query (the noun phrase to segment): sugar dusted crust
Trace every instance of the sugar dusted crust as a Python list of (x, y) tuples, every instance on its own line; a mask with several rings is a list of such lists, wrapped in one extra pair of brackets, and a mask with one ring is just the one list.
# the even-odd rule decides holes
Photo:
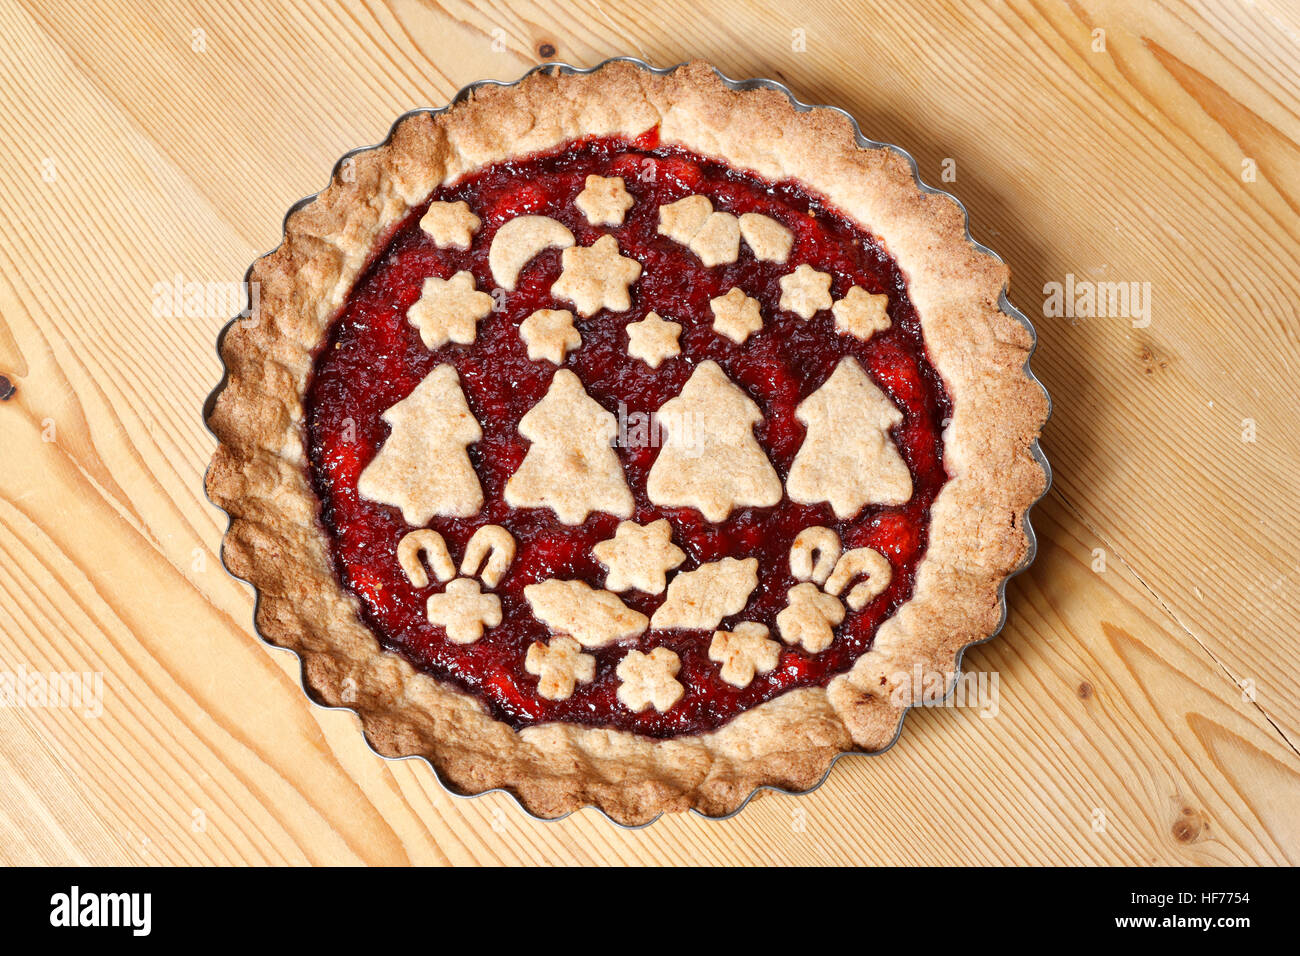
[[(283, 245), (254, 264), (249, 278), (260, 285), (260, 311), (232, 325), (220, 344), (229, 377), (211, 407), (208, 422), (220, 442), (205, 481), (210, 498), (231, 515), (223, 556), (230, 571), (258, 589), (257, 626), (267, 640), (301, 655), (305, 685), (319, 702), (356, 710), (372, 747), (387, 756), (424, 755), (452, 789), (469, 794), (505, 787), (532, 813), (551, 818), (590, 804), (623, 824), (642, 824), (663, 811), (689, 809), (720, 816), (737, 808), (758, 785), (803, 791), (819, 782), (838, 753), (881, 750), (894, 739), (905, 707), (895, 676), (922, 670), (950, 673), (962, 648), (993, 633), (1001, 619), (1000, 585), (1027, 555), (1024, 513), (1045, 489), (1046, 475), (1030, 451), (1048, 413), (1046, 395), (1024, 371), (1031, 346), (1030, 331), (997, 307), (1009, 270), (966, 240), (963, 213), (948, 197), (921, 193), (906, 161), (892, 150), (858, 148), (849, 119), (833, 110), (798, 111), (776, 90), (732, 91), (701, 61), (659, 76), (628, 62), (613, 62), (590, 74), (533, 73), (514, 87), (483, 86), (443, 114), (414, 113), (397, 124), (385, 145), (354, 155), (349, 172), (287, 218)], [(914, 597), (880, 627), (872, 649), (826, 687), (796, 689), (748, 711), (713, 733), (664, 740), (558, 722), (516, 730), (491, 718), (478, 700), (411, 667), (397, 654), (383, 653), (336, 576), (307, 471), (302, 402), (318, 347), (372, 253), (398, 223), (437, 187), (481, 166), (590, 135), (637, 135), (658, 124), (662, 142), (675, 142), (773, 180), (796, 179), (818, 192), (882, 240), (905, 274), (932, 362), (945, 381), (954, 408), (943, 446), (950, 478), (932, 508), (928, 551), (918, 567)]]

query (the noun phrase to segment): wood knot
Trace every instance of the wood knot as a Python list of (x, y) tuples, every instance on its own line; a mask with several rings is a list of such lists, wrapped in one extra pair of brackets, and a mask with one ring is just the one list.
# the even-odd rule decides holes
[(8, 401), (16, 391), (16, 387), (6, 376), (0, 375), (0, 401)]
[(555, 45), (549, 42), (543, 42), (538, 44), (537, 49), (538, 56), (542, 59), (551, 59), (556, 55), (557, 49)]
[(1094, 694), (1094, 688), (1089, 682), (1085, 681), (1078, 686), (1077, 693), (1080, 700), (1089, 700)]
[(1143, 346), (1139, 354), (1139, 361), (1141, 362), (1143, 374), (1150, 376), (1169, 367), (1168, 360), (1158, 355), (1148, 346)]
[(1185, 807), (1179, 817), (1174, 823), (1171, 829), (1172, 834), (1177, 843), (1190, 844), (1196, 842), (1208, 826), (1208, 822), (1202, 813), (1190, 807)]

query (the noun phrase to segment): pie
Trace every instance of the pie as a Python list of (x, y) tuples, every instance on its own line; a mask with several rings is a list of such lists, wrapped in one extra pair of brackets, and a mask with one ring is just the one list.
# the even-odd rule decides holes
[(1030, 554), (1026, 513), (1048, 482), (1036, 441), (1047, 414), (1046, 393), (1027, 371), (1033, 332), (1000, 304), (1009, 270), (967, 236), (963, 210), (947, 195), (921, 190), (905, 155), (859, 144), (852, 121), (837, 110), (800, 108), (776, 88), (739, 88), (699, 61), (665, 72), (617, 60), (592, 71), (540, 70), (511, 86), (479, 85), (444, 111), (409, 113), (383, 144), (342, 162), (328, 188), (287, 217), (283, 244), (251, 267), (260, 307), (228, 328), (220, 347), (228, 374), (207, 412), (219, 445), (206, 480), (209, 496), (232, 517), (223, 550), (229, 570), (257, 587), (260, 634), (301, 656), (305, 685), (318, 702), (355, 709), (378, 753), (426, 756), (449, 788), (466, 795), (503, 787), (544, 818), (590, 805), (629, 825), (690, 807), (712, 817), (734, 811), (760, 786), (808, 790), (843, 751), (881, 751), (898, 733), (915, 672), (953, 674), (962, 649), (1000, 626), (1003, 582)]

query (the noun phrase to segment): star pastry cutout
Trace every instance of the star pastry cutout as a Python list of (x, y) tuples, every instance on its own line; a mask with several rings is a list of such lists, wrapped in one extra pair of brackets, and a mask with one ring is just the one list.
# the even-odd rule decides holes
[(874, 333), (884, 331), (890, 327), (891, 321), (887, 313), (888, 295), (872, 295), (860, 287), (854, 286), (845, 297), (835, 302), (831, 309), (835, 319), (836, 330), (840, 334), (850, 334), (864, 341), (869, 339)]
[(802, 264), (793, 272), (779, 279), (782, 292), (779, 307), (793, 312), (806, 320), (811, 319), (819, 310), (831, 308), (832, 304), (830, 289), (832, 278), (828, 273), (819, 272), (806, 264)]
[(824, 593), (812, 582), (803, 582), (788, 590), (788, 605), (778, 613), (776, 620), (777, 628), (783, 641), (791, 645), (799, 644), (810, 653), (819, 653), (831, 645), (834, 639), (833, 627), (841, 622), (845, 615), (843, 606), (837, 597)]
[(777, 641), (770, 639), (768, 630), (764, 625), (753, 622), (741, 622), (731, 632), (715, 631), (708, 652), (709, 659), (722, 665), (719, 677), (728, 683), (741, 688), (747, 687), (757, 674), (768, 673), (775, 669), (779, 660), (781, 646)]
[(438, 248), (468, 249), (471, 244), (473, 235), (480, 228), (481, 222), (478, 216), (473, 213), (466, 202), (432, 202), (427, 211), (420, 221), (420, 228), (433, 239)]
[(743, 344), (750, 335), (762, 328), (763, 322), (758, 301), (746, 295), (741, 289), (733, 287), (727, 294), (710, 300), (710, 307), (714, 316), (713, 329), (736, 344)]
[(639, 712), (652, 706), (661, 713), (670, 709), (683, 695), (684, 687), (675, 678), (680, 669), (680, 659), (676, 653), (664, 647), (656, 647), (648, 654), (633, 650), (626, 655), (616, 668), (616, 674), (621, 682), (616, 696), (630, 711)]
[(627, 191), (622, 177), (602, 177), (595, 175), (588, 175), (585, 180), (585, 187), (575, 199), (575, 205), (586, 217), (590, 225), (619, 226), (623, 224), (626, 212), (634, 205), (635, 200)]
[(482, 638), (485, 629), (498, 626), (502, 619), (500, 599), (494, 594), (482, 594), (478, 581), (467, 578), (459, 578), (450, 582), (443, 593), (433, 595), (428, 599), (426, 611), (429, 622), (444, 627), (448, 639), (457, 644), (471, 644)]
[(739, 217), (739, 228), (742, 237), (757, 259), (778, 263), (786, 263), (793, 244), (794, 234), (778, 221), (765, 215), (754, 213), (745, 213)]
[(554, 310), (544, 309), (535, 311), (520, 324), (519, 333), (527, 348), (528, 358), (533, 361), (547, 360), (557, 365), (562, 364), (567, 353), (580, 347), (583, 341), (573, 324), (573, 314), (566, 310)]
[(596, 661), (593, 656), (582, 652), (582, 646), (570, 637), (557, 635), (547, 644), (535, 642), (530, 646), (525, 659), (524, 667), (528, 673), (538, 677), (538, 694), (545, 699), (556, 701), (568, 699), (573, 693), (578, 683), (590, 683), (595, 677)]
[(682, 328), (679, 323), (665, 320), (655, 312), (651, 310), (643, 320), (629, 324), (625, 327), (629, 337), (627, 352), (629, 356), (642, 360), (651, 368), (658, 368), (664, 359), (680, 355), (679, 338)]
[(667, 519), (660, 519), (644, 526), (628, 520), (621, 522), (613, 538), (600, 542), (593, 547), (593, 555), (607, 568), (606, 589), (619, 592), (635, 589), (651, 594), (661, 594), (666, 586), (666, 572), (679, 566), (685, 560), (686, 554), (671, 542), (672, 528)]
[(631, 307), (628, 287), (640, 277), (642, 266), (637, 260), (620, 255), (617, 239), (610, 235), (604, 235), (589, 247), (573, 247), (565, 249), (562, 255), (562, 273), (552, 286), (552, 295), (572, 302), (581, 316), (590, 316), (603, 309), (621, 313)]
[(437, 349), (450, 342), (465, 345), (472, 344), (476, 337), (477, 323), (492, 311), (494, 301), (491, 295), (475, 290), (475, 280), (470, 272), (462, 270), (447, 280), (435, 277), (425, 278), (421, 296), (406, 312), (406, 320), (419, 330), (424, 345), (431, 350)]

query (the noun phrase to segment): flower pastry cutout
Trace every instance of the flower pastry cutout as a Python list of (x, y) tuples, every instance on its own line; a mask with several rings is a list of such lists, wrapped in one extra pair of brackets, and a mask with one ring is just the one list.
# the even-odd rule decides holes
[(682, 327), (679, 323), (665, 320), (652, 310), (641, 321), (628, 324), (625, 328), (629, 337), (627, 352), (629, 356), (642, 360), (651, 368), (658, 368), (664, 360), (681, 354), (679, 339)]
[(520, 337), (526, 343), (528, 358), (532, 361), (548, 361), (557, 365), (562, 364), (567, 353), (580, 347), (583, 341), (573, 324), (573, 314), (566, 310), (543, 309), (531, 313), (519, 326)]
[(481, 222), (478, 216), (473, 213), (465, 201), (457, 202), (433, 202), (419, 222), (420, 228), (431, 237), (438, 248), (468, 249), (472, 242), (472, 236), (480, 229)]
[(524, 667), (527, 672), (539, 678), (537, 689), (538, 694), (547, 700), (560, 701), (571, 697), (578, 683), (589, 683), (595, 678), (596, 658), (583, 652), (580, 644), (572, 638), (562, 635), (552, 638), (549, 645), (536, 641), (530, 646), (525, 658)]
[(469, 578), (457, 578), (448, 584), (444, 592), (432, 595), (427, 602), (426, 611), (429, 622), (443, 627), (449, 640), (458, 644), (470, 644), (479, 640), (486, 629), (500, 625), (502, 618), (500, 599), (495, 595), (481, 593), (479, 582)]
[(565, 249), (562, 255), (562, 273), (550, 289), (554, 296), (572, 302), (580, 315), (590, 316), (604, 308), (612, 312), (625, 312), (632, 306), (628, 289), (640, 276), (643, 267), (637, 260), (621, 255), (617, 241), (613, 236), (604, 235), (589, 247), (573, 247)]
[(436, 277), (425, 278), (420, 298), (406, 312), (407, 321), (419, 331), (423, 344), (430, 350), (438, 349), (449, 342), (464, 345), (473, 344), (477, 333), (477, 323), (491, 312), (494, 302), (491, 295), (476, 290), (474, 277), (470, 272), (462, 270), (446, 280)]
[(778, 664), (781, 646), (777, 641), (770, 639), (768, 630), (764, 625), (753, 622), (741, 622), (731, 631), (715, 631), (708, 652), (709, 659), (722, 665), (720, 672), (721, 679), (734, 686), (741, 688), (747, 687), (757, 675), (771, 672)]
[(667, 519), (660, 519), (643, 526), (631, 521), (620, 522), (613, 538), (597, 543), (591, 552), (607, 569), (605, 585), (610, 591), (621, 592), (635, 589), (652, 594), (662, 593), (666, 586), (666, 573), (680, 565), (686, 558), (685, 553), (671, 542), (672, 528)]
[(683, 696), (684, 688), (675, 678), (680, 669), (680, 659), (676, 653), (664, 647), (656, 647), (648, 654), (633, 650), (628, 653), (616, 668), (616, 674), (621, 682), (617, 692), (618, 700), (631, 711), (640, 712), (652, 706), (661, 713), (670, 709)]
[(571, 230), (556, 220), (545, 216), (525, 215), (508, 221), (498, 229), (492, 240), (489, 250), (489, 264), (494, 280), (501, 288), (511, 291), (515, 289), (519, 274), (525, 265), (547, 248), (571, 248), (575, 241)]
[(735, 216), (724, 212), (714, 212), (711, 200), (704, 196), (692, 195), (673, 203), (660, 206), (658, 232), (686, 246), (708, 267), (732, 263), (738, 259), (741, 234), (739, 222)]
[(793, 243), (793, 233), (778, 221), (768, 216), (755, 213), (745, 213), (739, 217), (739, 228), (742, 237), (757, 259), (777, 263), (785, 263), (788, 259)]
[(818, 271), (806, 264), (802, 264), (795, 271), (779, 279), (782, 292), (779, 304), (781, 308), (792, 312), (806, 320), (811, 319), (819, 310), (831, 308), (832, 304), (830, 289), (832, 278), (830, 274)]
[(702, 565), (694, 570), (677, 574), (669, 585), (664, 602), (651, 617), (651, 626), (656, 629), (714, 629), (724, 618), (742, 611), (757, 584), (758, 559), (754, 558), (738, 559), (729, 557)]
[(860, 287), (854, 286), (845, 297), (835, 302), (831, 307), (835, 320), (836, 330), (841, 334), (850, 334), (864, 341), (869, 339), (874, 333), (886, 330), (892, 325), (887, 313), (888, 295), (872, 295)]
[(746, 295), (741, 289), (733, 287), (727, 294), (710, 300), (710, 308), (714, 316), (713, 327), (715, 331), (737, 344), (743, 344), (750, 335), (762, 328), (763, 322), (758, 301)]
[(609, 591), (595, 590), (581, 580), (550, 579), (524, 587), (524, 595), (535, 617), (555, 633), (569, 635), (585, 648), (597, 648), (638, 636), (646, 630), (648, 621), (646, 616), (627, 607), (617, 595)]
[(622, 177), (603, 177), (596, 175), (588, 175), (585, 180), (585, 186), (575, 199), (575, 205), (585, 216), (590, 225), (622, 226), (627, 211), (634, 205), (635, 200), (627, 191)]

